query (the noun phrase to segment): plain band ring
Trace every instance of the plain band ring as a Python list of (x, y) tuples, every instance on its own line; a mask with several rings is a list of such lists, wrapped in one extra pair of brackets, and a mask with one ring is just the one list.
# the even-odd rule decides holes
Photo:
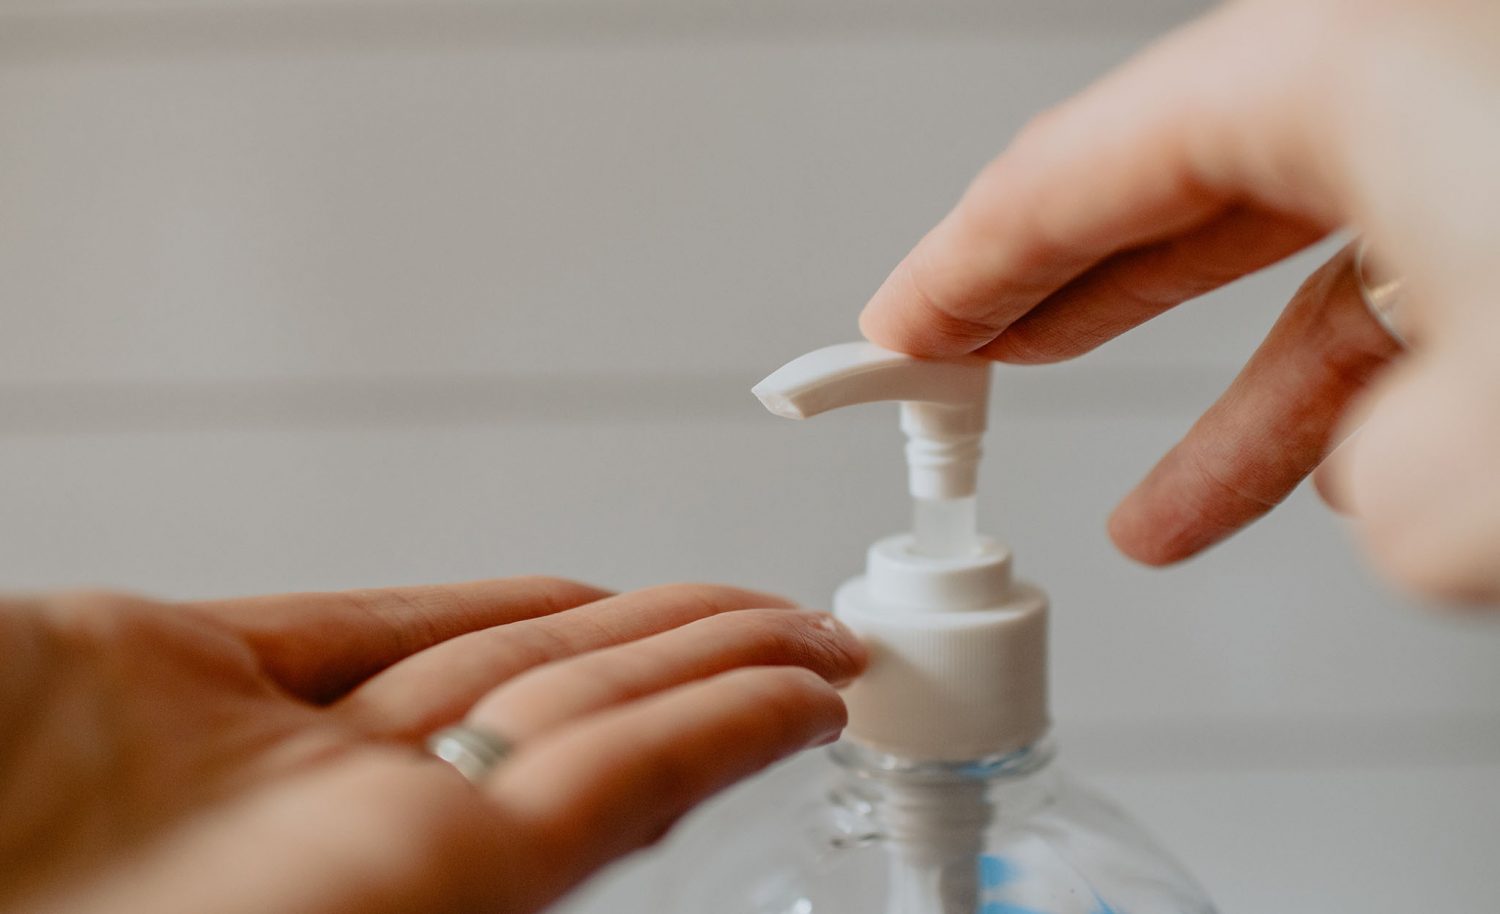
[(493, 770), (513, 752), (514, 744), (500, 735), (484, 729), (467, 725), (455, 725), (436, 732), (427, 739), (426, 748), (433, 755), (451, 765), (473, 784), (480, 785)]
[(1355, 281), (1360, 295), (1370, 313), (1395, 340), (1403, 346), (1407, 346), (1407, 339), (1398, 327), (1400, 310), (1403, 303), (1402, 294), (1404, 282), (1401, 276), (1377, 275), (1370, 261), (1368, 245), (1362, 238), (1355, 247), (1353, 270)]

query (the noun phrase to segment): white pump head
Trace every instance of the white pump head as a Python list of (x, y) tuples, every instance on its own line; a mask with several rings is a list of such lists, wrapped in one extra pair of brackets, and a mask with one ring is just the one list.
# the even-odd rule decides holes
[(827, 346), (791, 361), (756, 385), (751, 391), (776, 415), (802, 420), (839, 407), (879, 401), (902, 401), (902, 427), (908, 436), (909, 488), (914, 499), (952, 499), (970, 497), (976, 494), (980, 441), (986, 428), (990, 362), (976, 357), (941, 360), (921, 360), (863, 342)]
[(1011, 581), (1009, 549), (975, 535), (973, 506), (987, 412), (989, 363), (976, 357), (924, 361), (861, 342), (826, 347), (793, 360), (752, 389), (773, 414), (802, 419), (842, 406), (886, 400), (901, 401), (901, 426), (906, 433), (910, 491), (917, 504), (915, 534), (887, 537), (869, 548), (866, 574), (842, 585), (835, 598), (835, 614), (864, 639), (871, 651), (871, 667), (846, 691), (850, 738), (879, 751), (916, 760), (968, 760), (1010, 752), (1037, 741), (1047, 727), (1045, 659), (1046, 598), (1039, 590)]

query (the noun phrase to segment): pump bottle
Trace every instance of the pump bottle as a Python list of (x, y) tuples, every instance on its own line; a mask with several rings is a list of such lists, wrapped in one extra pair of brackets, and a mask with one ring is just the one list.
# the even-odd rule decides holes
[(657, 910), (679, 914), (1213, 914), (1214, 908), (1192, 878), (1117, 808), (1060, 774), (1052, 764), (1046, 689), (1046, 595), (1013, 577), (1010, 550), (976, 532), (975, 500), (983, 434), (988, 416), (989, 362), (974, 357), (923, 361), (859, 342), (812, 351), (774, 372), (753, 391), (775, 415), (806, 419), (831, 409), (880, 401), (899, 401), (914, 510), (912, 531), (876, 541), (867, 552), (865, 572), (837, 589), (833, 612), (867, 642), (871, 666), (845, 693), (850, 722), (840, 743), (785, 764), (684, 823), (659, 860)]

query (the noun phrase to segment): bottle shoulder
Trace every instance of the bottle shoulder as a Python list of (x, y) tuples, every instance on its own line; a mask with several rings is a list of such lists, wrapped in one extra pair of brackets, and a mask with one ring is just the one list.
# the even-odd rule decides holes
[[(743, 914), (837, 914), (881, 910), (914, 914), (998, 911), (1061, 914), (1211, 914), (1213, 907), (1191, 876), (1120, 806), (1052, 763), (975, 794), (892, 791), (850, 774), (826, 753), (816, 751), (778, 766), (685, 821), (661, 856), (662, 911)], [(932, 906), (945, 895), (972, 900), (971, 905)], [(897, 904), (905, 892), (912, 903)]]

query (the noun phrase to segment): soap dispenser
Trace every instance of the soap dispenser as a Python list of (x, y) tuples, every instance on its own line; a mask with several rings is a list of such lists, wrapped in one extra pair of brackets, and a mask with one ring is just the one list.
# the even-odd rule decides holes
[(1191, 877), (1115, 806), (1060, 774), (1053, 765), (1046, 694), (1047, 597), (1038, 589), (1013, 578), (1010, 550), (977, 532), (975, 507), (981, 449), (988, 413), (990, 363), (975, 357), (923, 361), (862, 342), (832, 346), (801, 356), (767, 377), (753, 391), (774, 414), (801, 419), (842, 407), (879, 401), (899, 401), (913, 508), (912, 531), (876, 541), (867, 551), (865, 572), (837, 589), (833, 613), (864, 640), (870, 651), (869, 670), (845, 690), (850, 719), (841, 742), (776, 768), (686, 821), (658, 859), (659, 911), (693, 914), (1213, 914), (1213, 906)]

